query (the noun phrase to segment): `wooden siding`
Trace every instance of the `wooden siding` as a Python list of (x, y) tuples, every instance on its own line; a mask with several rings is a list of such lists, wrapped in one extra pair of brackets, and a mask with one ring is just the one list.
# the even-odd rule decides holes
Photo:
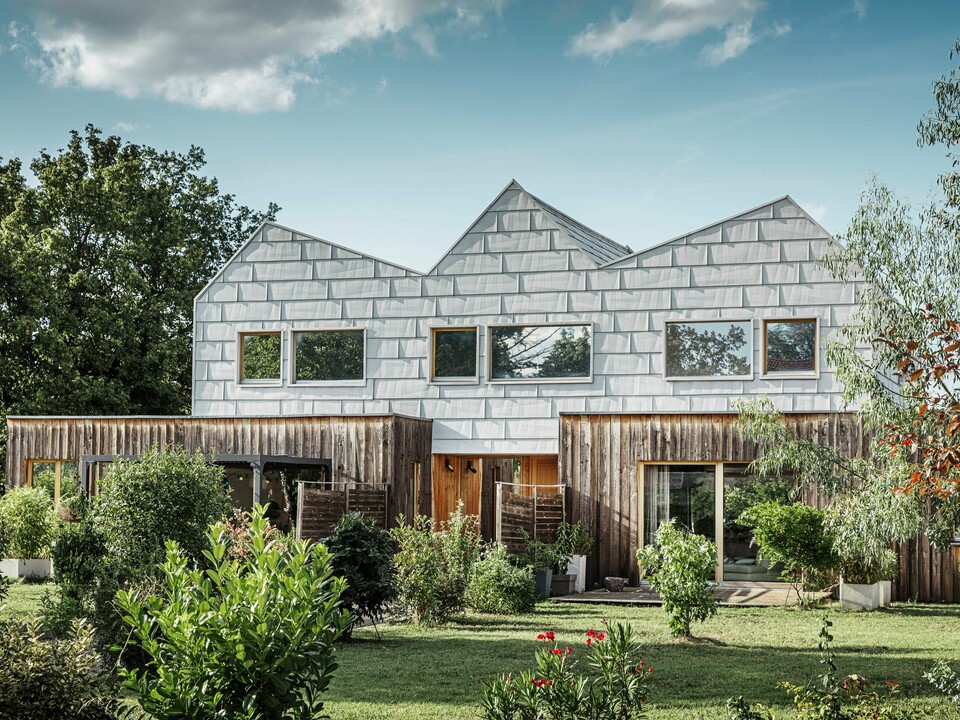
[(413, 512), (411, 486), (414, 462), (421, 462), (421, 513), (429, 509), (432, 421), (398, 416), (331, 417), (289, 416), (244, 418), (158, 417), (8, 417), (7, 485), (24, 485), (27, 462), (32, 459), (78, 459), (84, 455), (138, 455), (155, 446), (165, 448), (181, 446), (191, 453), (198, 451), (223, 455), (267, 455), (333, 460), (333, 482), (394, 486), (390, 496), (390, 519), (400, 512), (409, 515)]
[[(636, 553), (640, 536), (638, 462), (750, 462), (755, 458), (756, 447), (738, 431), (736, 414), (651, 414), (643, 415), (562, 415), (560, 422), (560, 481), (570, 487), (569, 521), (581, 520), (594, 537), (594, 548), (588, 561), (588, 582), (596, 582), (609, 574), (637, 578)], [(901, 575), (893, 587), (894, 598), (936, 602), (960, 602), (960, 574), (957, 553), (933, 549), (926, 538), (900, 545)], [(806, 439), (833, 446), (852, 457), (867, 457), (869, 440), (854, 414), (785, 414), (787, 427)], [(814, 505), (822, 505), (824, 500), (811, 493), (804, 499)]]

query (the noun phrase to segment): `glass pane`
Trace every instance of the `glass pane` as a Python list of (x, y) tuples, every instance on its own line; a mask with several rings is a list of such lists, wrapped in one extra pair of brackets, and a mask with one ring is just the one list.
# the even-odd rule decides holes
[(715, 491), (716, 471), (714, 465), (658, 465), (646, 466), (644, 480), (644, 544), (653, 544), (660, 524), (674, 520), (679, 526), (715, 541)]
[(774, 501), (785, 503), (793, 502), (794, 478), (787, 475), (777, 478), (764, 478), (749, 473), (747, 464), (723, 464), (724, 493), (723, 529), (724, 542), (723, 581), (753, 582), (777, 582), (783, 569), (781, 565), (770, 566), (768, 562), (757, 557), (758, 552), (749, 528), (738, 523), (738, 518), (748, 509), (762, 503)]
[(491, 344), (492, 348), (491, 375), (492, 379), (524, 379), (589, 377), (591, 361), (591, 338), (589, 325), (575, 326), (491, 327)]
[(55, 498), (56, 467), (56, 462), (32, 462), (32, 486), (40, 488), (46, 491), (51, 499)]
[(474, 328), (467, 330), (434, 330), (434, 378), (476, 378), (477, 332)]
[(62, 499), (80, 494), (79, 469), (79, 463), (76, 461), (63, 461), (61, 464), (61, 484), (60, 499)]
[(274, 334), (253, 334), (241, 336), (242, 348), (242, 380), (280, 380), (281, 350), (281, 340), (279, 332)]
[(361, 329), (340, 331), (304, 332), (295, 334), (296, 352), (296, 381), (329, 381), (362, 380), (364, 376), (364, 333)]
[(816, 343), (816, 320), (805, 320), (804, 321), (766, 322), (766, 373), (786, 372), (811, 372), (815, 371)]
[(703, 377), (742, 376), (751, 374), (750, 342), (751, 321), (730, 322), (719, 321), (715, 322), (671, 322), (666, 324), (666, 377)]

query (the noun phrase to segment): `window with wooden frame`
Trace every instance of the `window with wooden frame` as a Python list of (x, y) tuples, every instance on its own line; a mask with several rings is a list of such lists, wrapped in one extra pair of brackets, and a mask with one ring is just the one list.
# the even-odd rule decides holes
[(763, 320), (764, 375), (816, 375), (818, 371), (818, 320), (809, 318), (786, 318)]
[(491, 326), (489, 330), (490, 361), (489, 378), (491, 382), (543, 381), (589, 381), (592, 376), (592, 326), (587, 324), (569, 325), (525, 325)]
[(665, 323), (664, 333), (665, 339), (664, 376), (668, 379), (751, 379), (753, 372), (752, 360), (753, 354), (753, 325), (751, 320), (696, 320), (692, 321), (669, 321)]
[(433, 328), (432, 333), (432, 353), (431, 380), (435, 382), (476, 382), (478, 378), (478, 327), (457, 327), (455, 328)]
[(282, 344), (282, 333), (278, 331), (257, 331), (255, 332), (241, 332), (238, 337), (238, 345), (239, 349), (238, 362), (239, 371), (238, 380), (241, 384), (262, 385), (276, 385), (281, 383)]
[(80, 494), (79, 465), (77, 460), (41, 460), (27, 460), (26, 477), (26, 485), (42, 488), (48, 492), (56, 504), (63, 498)]
[(294, 384), (306, 384), (315, 383), (322, 384), (361, 383), (365, 381), (365, 329), (334, 329), (332, 330), (320, 330), (298, 331), (292, 333), (293, 345), (293, 367), (292, 376)]

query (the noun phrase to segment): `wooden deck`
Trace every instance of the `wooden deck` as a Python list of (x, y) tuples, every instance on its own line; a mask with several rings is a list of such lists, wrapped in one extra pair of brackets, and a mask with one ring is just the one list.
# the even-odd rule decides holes
[[(797, 593), (791, 586), (780, 583), (759, 583), (755, 584), (725, 583), (714, 589), (721, 605), (738, 606), (748, 605), (755, 606), (771, 606), (795, 604), (797, 600)], [(553, 598), (555, 602), (574, 603), (628, 605), (660, 605), (660, 596), (647, 586), (640, 587), (627, 587), (621, 592), (612, 592), (602, 589), (588, 591), (581, 593)], [(805, 595), (829, 599), (830, 593), (805, 593)]]

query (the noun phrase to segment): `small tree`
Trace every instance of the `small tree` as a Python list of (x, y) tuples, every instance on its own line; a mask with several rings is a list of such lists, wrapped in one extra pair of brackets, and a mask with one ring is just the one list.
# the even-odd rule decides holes
[(333, 576), (332, 558), (325, 546), (304, 541), (281, 542), (257, 507), (250, 521), (248, 539), (251, 551), (243, 560), (227, 558), (230, 543), (224, 523), (213, 524), (207, 535), (210, 550), (203, 552), (211, 568), (206, 571), (195, 570), (176, 542), (168, 542), (163, 572), (165, 587), (161, 597), (140, 598), (139, 592), (120, 591), (116, 599), (133, 631), (133, 639), (150, 657), (146, 670), (120, 670), (126, 687), (135, 694), (140, 707), (156, 720), (217, 717), (273, 720), (316, 717), (323, 707), (322, 696), (335, 669), (334, 643), (349, 624), (349, 614), (339, 609), (339, 599), (346, 582)]
[(49, 557), (55, 529), (53, 500), (42, 488), (18, 487), (8, 491), (0, 497), (0, 525), (5, 535), (4, 550), (11, 556), (17, 558), (42, 558)]
[(717, 600), (712, 591), (716, 567), (717, 546), (706, 537), (685, 532), (671, 522), (660, 525), (657, 531), (654, 545), (642, 547), (637, 552), (637, 559), (641, 568), (648, 576), (652, 587), (661, 597), (665, 611), (670, 615), (669, 625), (674, 637), (691, 637), (691, 626), (693, 622), (703, 622), (717, 613)]
[(347, 634), (362, 620), (379, 620), (387, 603), (396, 596), (393, 567), (393, 544), (389, 534), (358, 513), (346, 513), (337, 523), (332, 533), (325, 543), (332, 556), (334, 573), (348, 582), (341, 596), (341, 602), (344, 608), (350, 611), (352, 621)]

